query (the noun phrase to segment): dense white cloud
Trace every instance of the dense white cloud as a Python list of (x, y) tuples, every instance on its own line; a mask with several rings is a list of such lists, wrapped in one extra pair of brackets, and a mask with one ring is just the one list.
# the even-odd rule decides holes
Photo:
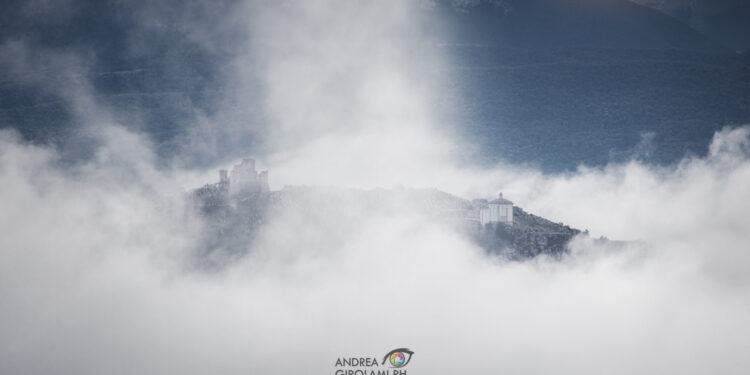
[(624, 245), (579, 238), (571, 245), (571, 255), (559, 261), (544, 258), (512, 263), (488, 256), (459, 231), (405, 209), (367, 215), (357, 211), (349, 221), (322, 211), (311, 219), (290, 211), (267, 222), (246, 257), (215, 273), (194, 269), (203, 224), (175, 192), (206, 179), (197, 171), (160, 169), (148, 141), (114, 123), (86, 90), (75, 91), (78, 114), (95, 147), (91, 159), (71, 166), (59, 164), (59, 150), (28, 144), (8, 131), (0, 134), (0, 373), (333, 373), (336, 357), (381, 356), (393, 348), (407, 346), (416, 352), (408, 370), (414, 373), (615, 373), (744, 373), (749, 364), (744, 355), (750, 347), (748, 268), (750, 165), (750, 129), (743, 127), (717, 132), (706, 158), (687, 158), (674, 167), (658, 167), (635, 161), (551, 176), (523, 166), (503, 165), (487, 168), (455, 160), (465, 146), (430, 108), (429, 88), (409, 66), (409, 52), (420, 44), (406, 5), (399, 1), (368, 4), (319, 1), (293, 7), (277, 4), (233, 14), (253, 20), (251, 33), (264, 41), (240, 45), (234, 66), (241, 87), (245, 62), (263, 57), (269, 95), (265, 104), (275, 127), (268, 129), (263, 163), (271, 167), (273, 185), (300, 184), (370, 187), (398, 184), (437, 187), (468, 198), (493, 195), (499, 189), (529, 211), (616, 239), (642, 240)]
[[(574, 243), (572, 255), (560, 261), (541, 259), (513, 264), (489, 257), (458, 232), (406, 212), (379, 214), (349, 225), (323, 213), (312, 220), (286, 215), (270, 222), (248, 257), (217, 274), (206, 274), (188, 267), (201, 226), (185, 217), (176, 202), (165, 206), (165, 198), (144, 190), (141, 183), (98, 183), (133, 166), (99, 160), (72, 172), (56, 168), (54, 151), (25, 145), (5, 133), (0, 158), (3, 238), (0, 266), (3, 373), (52, 373), (267, 372), (332, 371), (337, 356), (382, 355), (393, 347), (407, 345), (417, 352), (409, 370), (428, 373), (520, 371), (534, 373), (631, 372), (741, 373), (746, 365), (748, 293), (745, 249), (748, 222), (740, 217), (742, 188), (748, 186), (746, 154), (747, 128), (718, 133), (710, 157), (686, 161), (676, 170), (662, 170), (634, 163), (560, 177), (543, 176), (546, 193), (526, 203), (548, 210), (570, 201), (560, 215), (608, 228), (631, 230), (646, 242), (612, 247), (581, 238)], [(718, 198), (697, 199), (712, 185)], [(574, 198), (586, 190), (589, 200)], [(706, 209), (711, 209), (710, 221), (702, 218)]]

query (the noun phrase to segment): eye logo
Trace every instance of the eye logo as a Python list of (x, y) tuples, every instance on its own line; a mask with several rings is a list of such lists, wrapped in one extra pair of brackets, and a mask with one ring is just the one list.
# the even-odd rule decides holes
[(385, 364), (387, 360), (393, 368), (400, 368), (406, 366), (409, 362), (414, 352), (406, 348), (398, 348), (400, 349), (395, 349), (386, 354), (383, 360), (382, 364)]

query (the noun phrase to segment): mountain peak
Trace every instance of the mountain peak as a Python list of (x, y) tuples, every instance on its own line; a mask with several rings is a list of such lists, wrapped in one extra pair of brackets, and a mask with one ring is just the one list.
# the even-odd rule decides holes
[(678, 20), (655, 10), (626, 0), (443, 0), (434, 2), (433, 9), (455, 43), (521, 48), (616, 48), (639, 49), (676, 49), (706, 51), (723, 51), (722, 47)]

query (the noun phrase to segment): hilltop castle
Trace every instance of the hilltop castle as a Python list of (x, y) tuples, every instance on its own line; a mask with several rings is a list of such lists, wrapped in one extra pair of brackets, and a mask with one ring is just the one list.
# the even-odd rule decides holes
[(226, 191), (228, 191), (231, 196), (239, 193), (258, 192), (269, 192), (268, 175), (268, 170), (257, 172), (255, 168), (255, 160), (251, 158), (244, 158), (241, 163), (234, 165), (230, 175), (226, 169), (219, 170), (219, 186)]
[[(269, 192), (268, 170), (257, 171), (255, 167), (255, 160), (251, 158), (244, 158), (240, 163), (233, 166), (231, 173), (225, 169), (219, 170), (219, 183), (208, 184), (201, 188), (195, 190), (195, 194), (209, 205), (220, 205), (226, 203), (226, 199), (239, 194)], [(514, 203), (504, 198), (500, 192), (498, 198), (494, 200), (478, 199), (473, 200), (472, 204), (459, 210), (462, 218), (470, 221), (479, 222), (482, 226), (497, 223), (509, 225), (514, 223)], [(290, 189), (285, 186), (285, 190)]]

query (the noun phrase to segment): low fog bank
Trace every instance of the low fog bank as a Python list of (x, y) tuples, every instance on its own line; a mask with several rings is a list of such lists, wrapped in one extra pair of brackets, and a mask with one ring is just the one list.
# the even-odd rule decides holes
[[(80, 134), (71, 136), (87, 149), (87, 156), (68, 164), (63, 154), (74, 150), (32, 145), (7, 130), (0, 133), (0, 374), (333, 373), (337, 357), (380, 357), (396, 347), (410, 347), (415, 353), (407, 371), (425, 374), (460, 373), (614, 373), (742, 374), (748, 366), (750, 297), (749, 284), (750, 128), (742, 127), (717, 132), (707, 157), (685, 159), (675, 167), (656, 167), (636, 161), (562, 174), (546, 174), (528, 166), (503, 164), (488, 169), (471, 163), (472, 146), (462, 143), (460, 130), (433, 108), (452, 108), (451, 103), (433, 103), (429, 90), (443, 83), (421, 82), (410, 63), (416, 53), (438, 66), (444, 62), (427, 45), (435, 41), (413, 30), (414, 14), (402, 0), (367, 3), (320, 0), (297, 5), (287, 1), (238, 3), (207, 22), (250, 29), (232, 42), (225, 80), (228, 90), (214, 111), (238, 117), (193, 113), (183, 148), (198, 160), (215, 152), (216, 168), (230, 166), (230, 153), (251, 137), (260, 147), (241, 151), (269, 170), (272, 190), (288, 184), (370, 189), (380, 187), (438, 188), (466, 199), (495, 197), (499, 190), (529, 212), (618, 240), (636, 240), (623, 248), (579, 236), (571, 245), (570, 254), (559, 260), (540, 257), (522, 263), (488, 255), (459, 231), (415, 213), (409, 202), (391, 201), (393, 209), (369, 213), (353, 208), (354, 219), (330, 213), (327, 200), (307, 202), (321, 209), (311, 213), (290, 208), (264, 223), (257, 238), (246, 244), (247, 255), (209, 273), (202, 269), (205, 222), (185, 200), (184, 190), (215, 181), (215, 171), (180, 168), (192, 159), (165, 162), (154, 155), (155, 143), (112, 115), (87, 82), (53, 89), (72, 109)], [(259, 126), (230, 108), (261, 109), (267, 122)], [(78, 59), (40, 54), (72, 70)], [(2, 55), (22, 67), (27, 66), (16, 52)], [(216, 43), (206, 35), (206, 49)]]
[[(322, 210), (313, 217), (302, 216), (292, 209), (264, 224), (260, 238), (249, 245), (249, 254), (220, 272), (205, 273), (192, 267), (203, 223), (184, 204), (183, 196), (170, 190), (174, 183), (196, 180), (191, 173), (157, 171), (138, 137), (113, 126), (114, 138), (104, 137), (99, 157), (74, 168), (60, 168), (55, 150), (28, 145), (5, 131), (0, 150), (0, 224), (4, 230), (0, 243), (0, 373), (77, 373), (334, 372), (335, 359), (344, 356), (380, 356), (392, 348), (406, 345), (416, 352), (408, 370), (427, 373), (471, 372), (588, 373), (605, 369), (611, 373), (743, 373), (748, 364), (742, 355), (748, 350), (746, 317), (750, 309), (746, 252), (750, 222), (744, 218), (750, 177), (750, 128), (728, 129), (716, 135), (708, 158), (686, 159), (675, 169), (663, 169), (634, 162), (564, 175), (547, 175), (515, 166), (486, 170), (441, 169), (464, 183), (464, 192), (479, 192), (495, 185), (512, 192), (519, 205), (616, 238), (644, 240), (613, 250), (584, 237), (571, 243), (571, 254), (558, 261), (541, 257), (527, 262), (509, 262), (488, 255), (456, 231), (404, 209), (360, 216), (355, 224)], [(104, 151), (128, 140), (135, 153), (108, 154)]]

